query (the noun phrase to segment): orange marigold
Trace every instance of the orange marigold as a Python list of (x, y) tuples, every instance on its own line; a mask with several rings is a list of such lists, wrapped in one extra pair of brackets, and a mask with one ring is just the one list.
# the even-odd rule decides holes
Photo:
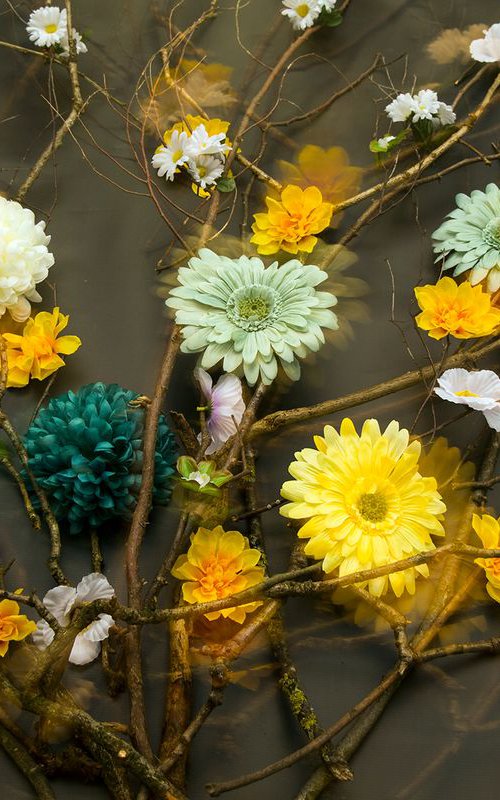
[(492, 306), (491, 297), (480, 284), (473, 286), (467, 281), (458, 285), (451, 277), (444, 277), (435, 284), (415, 288), (415, 295), (422, 312), (415, 319), (421, 329), (428, 331), (429, 336), (438, 340), (450, 334), (458, 339), (466, 339), (491, 335), (500, 324), (500, 310)]
[[(247, 539), (238, 531), (224, 531), (221, 525), (212, 530), (201, 528), (191, 537), (191, 545), (187, 553), (179, 556), (172, 569), (173, 576), (184, 581), (182, 588), (183, 599), (190, 604), (207, 602), (228, 597), (261, 582), (264, 577), (264, 568), (257, 566), (261, 555), (259, 550), (251, 549)], [(207, 619), (214, 620), (220, 617), (227, 617), (239, 623), (243, 622), (247, 614), (254, 610), (263, 603), (259, 601), (204, 614)]]
[(251, 242), (256, 243), (259, 254), (270, 255), (282, 250), (296, 255), (299, 251), (311, 253), (318, 239), (314, 236), (329, 226), (333, 210), (333, 204), (324, 201), (321, 191), (315, 186), (310, 186), (303, 190), (299, 186), (290, 185), (283, 188), (280, 202), (269, 195), (266, 199), (267, 212), (255, 214)]
[(10, 641), (19, 641), (24, 639), (36, 629), (36, 623), (31, 621), (24, 615), (19, 613), (20, 608), (18, 603), (9, 599), (5, 599), (0, 602), (0, 657), (5, 656), (9, 647)]
[(70, 316), (61, 314), (57, 306), (52, 313), (46, 312), (40, 312), (34, 318), (30, 318), (24, 327), (22, 334), (7, 333), (3, 334), (7, 347), (8, 372), (7, 387), (21, 388), (27, 385), (30, 377), (39, 380), (43, 380), (59, 369), (66, 362), (59, 356), (73, 354), (81, 346), (81, 340), (76, 336), (65, 336), (59, 337), (59, 333), (66, 328)]

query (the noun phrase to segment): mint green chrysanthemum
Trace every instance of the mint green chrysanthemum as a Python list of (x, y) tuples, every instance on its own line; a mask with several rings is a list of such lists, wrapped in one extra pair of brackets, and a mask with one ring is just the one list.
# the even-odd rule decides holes
[(438, 254), (438, 260), (444, 256), (444, 269), (454, 269), (454, 275), (459, 275), (471, 269), (469, 280), (473, 286), (486, 278), (488, 291), (495, 292), (500, 288), (500, 188), (491, 182), (484, 191), (474, 190), (470, 196), (459, 194), (455, 198), (458, 208), (451, 212), (441, 226), (432, 234), (434, 251)]
[(331, 293), (317, 291), (315, 287), (327, 278), (327, 274), (314, 265), (303, 265), (297, 260), (291, 260), (279, 267), (276, 261), (267, 268), (259, 258), (242, 256), (236, 259), (220, 256), (208, 249), (201, 249), (197, 257), (191, 258), (187, 267), (179, 269), (178, 277), (181, 285), (172, 290), (165, 304), (176, 309), (176, 323), (182, 327), (183, 342), (180, 349), (187, 353), (203, 352), (201, 366), (208, 369), (223, 359), (223, 371), (232, 372), (242, 369), (249, 384), (254, 385), (259, 377), (268, 385), (276, 378), (279, 361), (288, 376), (294, 381), (300, 377), (300, 366), (297, 359), (305, 357), (309, 351), (317, 351), (324, 342), (323, 328), (338, 329), (337, 317), (329, 308), (337, 303), (337, 298)]

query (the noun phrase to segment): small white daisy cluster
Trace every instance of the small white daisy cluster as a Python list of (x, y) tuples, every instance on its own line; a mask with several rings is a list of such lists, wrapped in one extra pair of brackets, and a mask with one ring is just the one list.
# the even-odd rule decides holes
[(164, 135), (165, 144), (158, 147), (152, 158), (152, 165), (158, 172), (159, 177), (165, 176), (166, 180), (173, 181), (176, 173), (185, 168), (195, 183), (205, 191), (208, 186), (213, 186), (223, 174), (226, 155), (231, 148), (226, 142), (226, 136), (224, 132), (210, 135), (202, 122), (191, 131), (180, 130), (176, 126)]
[(330, 11), (334, 10), (337, 0), (283, 0), (283, 7), (282, 14), (288, 17), (291, 21), (293, 28), (297, 30), (304, 30), (314, 24), (317, 20), (322, 11)]
[(403, 93), (399, 94), (385, 109), (390, 119), (394, 122), (410, 122), (414, 124), (427, 119), (432, 122), (434, 128), (455, 123), (456, 116), (451, 106), (440, 101), (435, 91), (428, 89), (422, 89), (417, 94)]
[[(66, 10), (53, 6), (43, 6), (33, 11), (30, 15), (26, 29), (30, 39), (37, 47), (56, 47), (61, 55), (68, 57), (70, 51)], [(86, 53), (87, 49), (80, 33), (73, 27), (72, 32), (77, 54)]]

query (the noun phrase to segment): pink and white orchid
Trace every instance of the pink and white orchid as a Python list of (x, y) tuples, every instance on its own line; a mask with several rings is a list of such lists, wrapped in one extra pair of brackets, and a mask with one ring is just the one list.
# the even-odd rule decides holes
[(217, 450), (235, 433), (244, 413), (245, 405), (242, 395), (242, 387), (241, 382), (234, 374), (226, 374), (221, 377), (214, 387), (212, 378), (203, 368), (195, 368), (195, 378), (199, 383), (203, 394), (206, 399), (209, 412), (207, 423), (207, 428), (211, 438), (211, 442), (206, 450), (206, 454), (211, 454)]

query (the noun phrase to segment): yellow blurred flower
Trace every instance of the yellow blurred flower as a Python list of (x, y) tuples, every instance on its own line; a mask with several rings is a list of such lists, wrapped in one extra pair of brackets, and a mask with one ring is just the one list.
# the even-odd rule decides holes
[(480, 22), (479, 24), (473, 24), (462, 30), (455, 28), (445, 29), (433, 40), (427, 46), (427, 52), (432, 60), (439, 64), (450, 64), (459, 59), (462, 63), (467, 63), (471, 58), (469, 47), (471, 42), (478, 38), (482, 38), (484, 31), (489, 26)]
[[(483, 547), (489, 549), (500, 549), (500, 525), (498, 520), (491, 516), (486, 514), (481, 516), (474, 514), (472, 524), (473, 528), (481, 540)], [(477, 558), (474, 562), (484, 569), (487, 580), (487, 592), (495, 601), (500, 603), (500, 558)]]
[[(290, 465), (289, 471), (295, 480), (284, 482), (281, 495), (292, 502), (279, 509), (283, 515), (292, 519), (309, 519), (298, 531), (298, 536), (309, 540), (305, 547), (305, 554), (322, 561), (324, 572), (330, 573), (338, 568), (340, 576), (385, 565), (410, 556), (435, 549), (431, 535), (445, 535), (440, 518), (446, 509), (432, 477), (423, 477), (417, 469), (421, 446), (418, 441), (409, 442), (409, 433), (393, 420), (382, 434), (378, 422), (372, 419), (366, 421), (359, 436), (350, 418), (345, 418), (338, 433), (332, 426), (325, 426), (324, 437), (315, 436), (316, 450), (308, 448), (294, 454), (297, 460)], [(415, 591), (416, 572), (428, 577), (428, 566), (422, 565), (361, 583), (376, 597), (386, 593), (390, 586), (398, 598), (406, 590), (412, 595)]]
[[(348, 155), (344, 149), (336, 146), (326, 149), (313, 145), (307, 145), (299, 151), (295, 163), (291, 163), (284, 160), (277, 161), (281, 172), (283, 183), (296, 185), (303, 189), (315, 185), (321, 192), (324, 200), (333, 204), (334, 208), (336, 204), (355, 194), (359, 188), (363, 172), (361, 168), (350, 165)], [(339, 213), (334, 215), (331, 225), (335, 227), (339, 224), (343, 215)]]
[(444, 277), (435, 284), (415, 288), (415, 296), (422, 312), (415, 319), (420, 328), (427, 331), (430, 337), (438, 340), (450, 334), (459, 339), (466, 339), (491, 335), (500, 324), (500, 310), (492, 306), (491, 297), (480, 284), (473, 286), (467, 281), (457, 284), (451, 277)]
[(66, 328), (70, 316), (61, 314), (57, 306), (52, 312), (41, 312), (27, 321), (21, 334), (9, 333), (2, 334), (7, 346), (8, 372), (7, 386), (17, 388), (26, 386), (30, 378), (40, 380), (45, 379), (65, 364), (60, 355), (69, 355), (75, 352), (81, 345), (81, 339), (76, 336), (58, 336)]
[(19, 613), (20, 608), (18, 603), (9, 599), (5, 599), (0, 602), (0, 656), (3, 657), (7, 652), (10, 641), (21, 641), (34, 631), (37, 628), (35, 622), (31, 621), (24, 615)]
[[(171, 136), (174, 131), (184, 132), (190, 135), (198, 126), (203, 124), (209, 136), (224, 133), (226, 135), (230, 125), (230, 122), (217, 118), (208, 119), (200, 115), (195, 115), (187, 114), (182, 121), (176, 123), (163, 133), (163, 140), (166, 145), (169, 145)], [(230, 141), (226, 138), (226, 143), (230, 145)]]
[[(191, 538), (191, 545), (187, 553), (179, 556), (172, 569), (173, 576), (184, 581), (182, 588), (183, 599), (188, 603), (202, 603), (225, 598), (259, 583), (264, 579), (264, 567), (257, 566), (261, 555), (259, 550), (251, 549), (247, 539), (238, 531), (224, 531), (220, 525), (212, 530), (200, 527)], [(258, 601), (205, 614), (206, 619), (214, 620), (220, 617), (229, 618), (239, 623), (243, 622), (246, 616), (263, 603)]]
[(251, 242), (257, 245), (257, 251), (261, 254), (270, 255), (282, 250), (296, 255), (299, 251), (311, 253), (318, 239), (314, 236), (329, 226), (333, 210), (333, 204), (324, 201), (321, 191), (316, 186), (310, 186), (303, 190), (299, 186), (289, 185), (283, 189), (280, 201), (270, 196), (266, 197), (267, 212), (255, 214)]

